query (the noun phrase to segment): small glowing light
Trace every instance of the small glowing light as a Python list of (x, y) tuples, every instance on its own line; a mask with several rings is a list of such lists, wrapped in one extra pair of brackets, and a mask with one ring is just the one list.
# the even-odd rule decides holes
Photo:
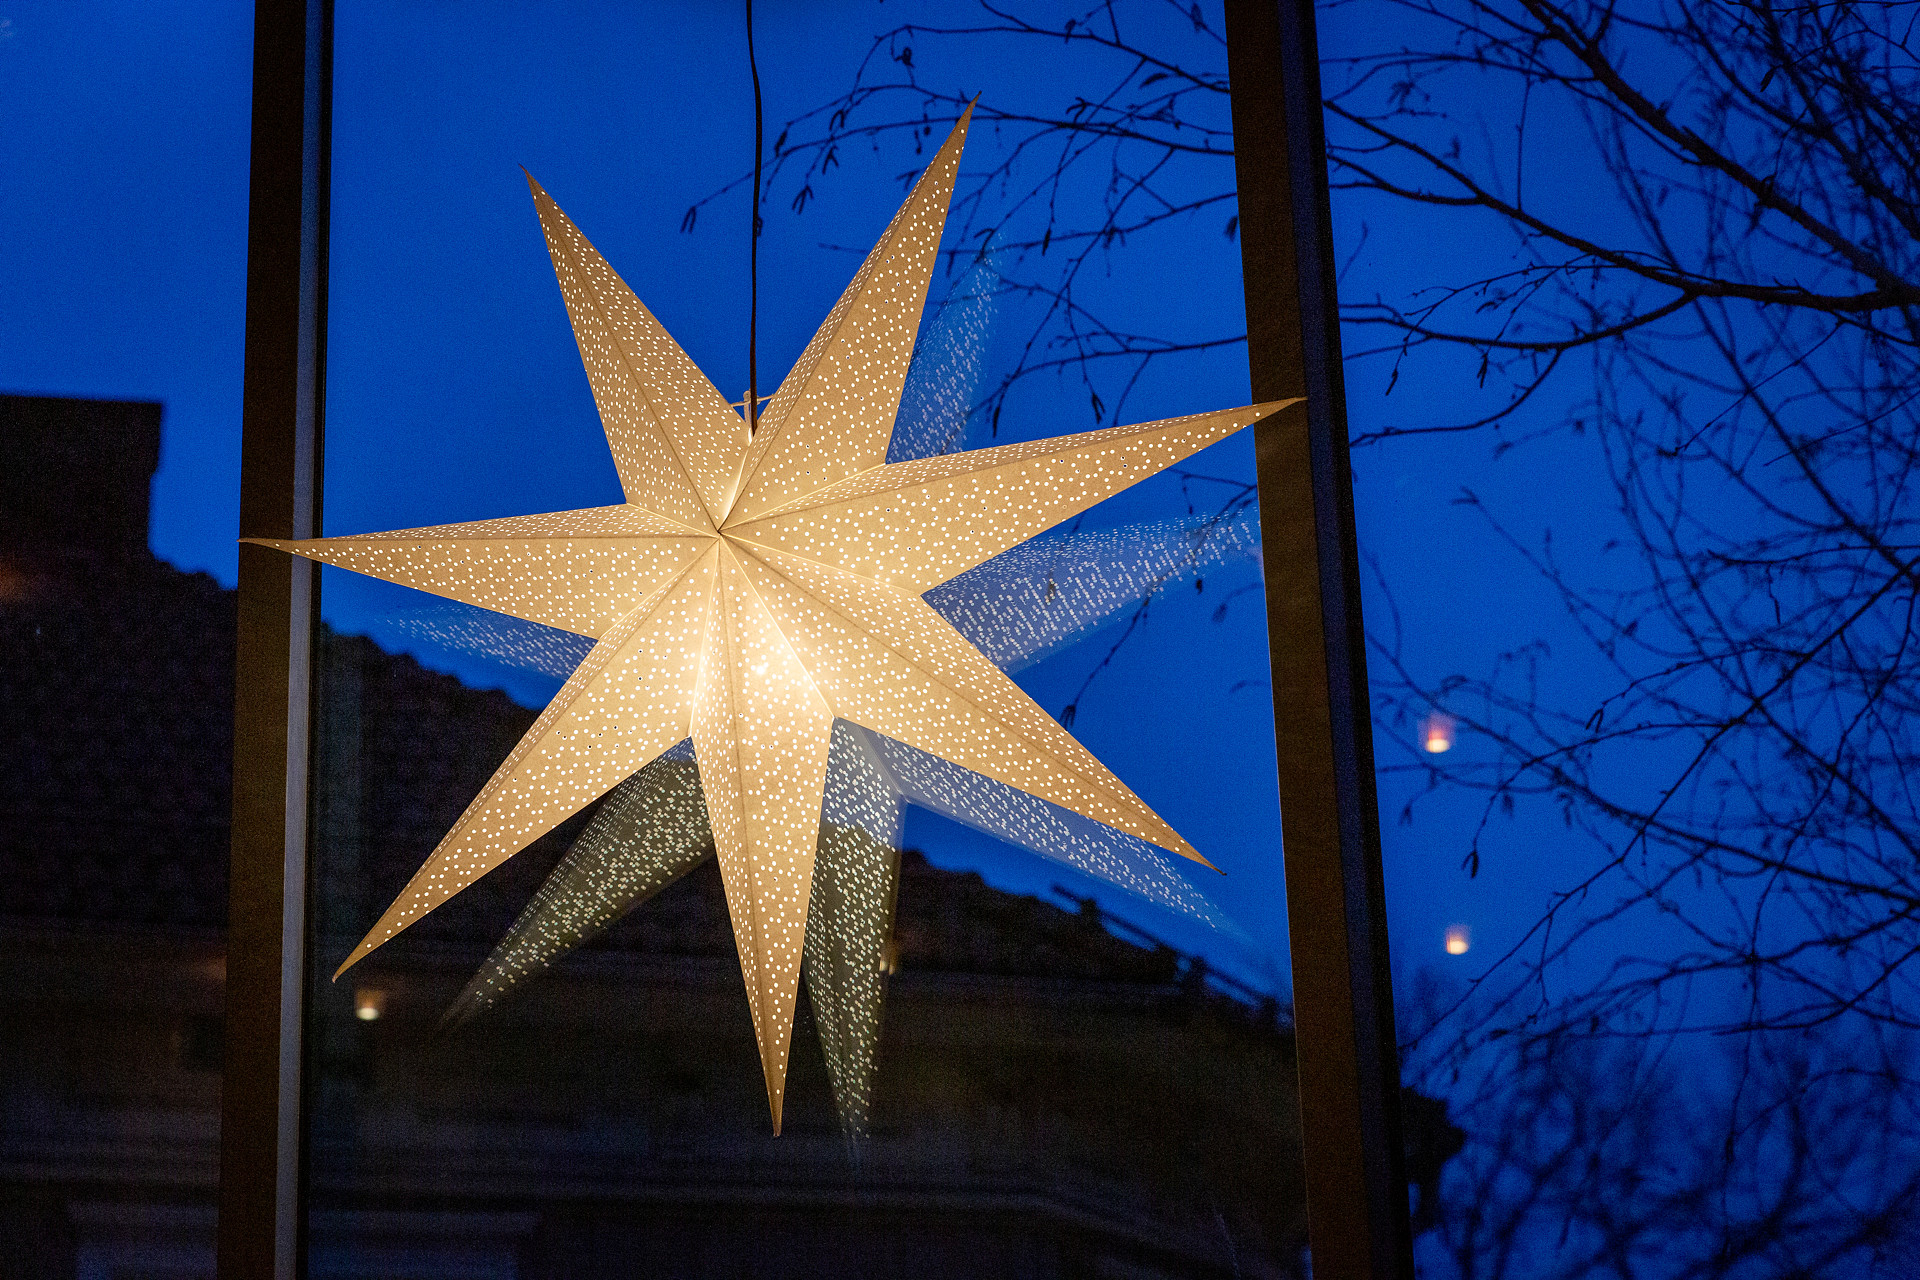
[(386, 993), (380, 989), (363, 987), (356, 990), (354, 1000), (355, 1015), (359, 1020), (368, 1022), (376, 1020), (382, 1016), (386, 1000)]
[(1463, 955), (1469, 951), (1471, 943), (1471, 932), (1468, 926), (1460, 924), (1448, 926), (1445, 932), (1445, 951), (1450, 955)]
[(1453, 747), (1455, 738), (1455, 720), (1444, 712), (1434, 711), (1426, 720), (1423, 731), (1423, 747), (1429, 753), (1437, 754), (1446, 752)]
[(10, 602), (26, 599), (34, 582), (28, 574), (5, 563), (0, 561), (0, 602)]

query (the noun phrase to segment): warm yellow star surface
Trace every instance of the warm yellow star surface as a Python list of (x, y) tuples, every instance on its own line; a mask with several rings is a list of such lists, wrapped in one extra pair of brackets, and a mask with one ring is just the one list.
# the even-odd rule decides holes
[(749, 434), (749, 427), (545, 192), (532, 183), (535, 203), (627, 500), (624, 505), (268, 546), (593, 638), (598, 642), (423, 866), (343, 964), (342, 971), (690, 735), (729, 906), (777, 1132), (834, 721), (842, 718), (1202, 863), (1196, 851), (921, 598), (921, 594), (1281, 407), (1268, 404), (890, 464), (885, 459), (968, 123), (963, 116)]

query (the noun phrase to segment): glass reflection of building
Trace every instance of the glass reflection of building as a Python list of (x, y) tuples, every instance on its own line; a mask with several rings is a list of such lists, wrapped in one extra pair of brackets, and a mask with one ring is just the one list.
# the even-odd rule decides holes
[[(1274, 1006), (1210, 982), (1204, 965), (1098, 913), (1005, 893), (908, 853), (898, 859), (895, 926), (880, 948), (887, 995), (866, 1139), (848, 1144), (821, 1053), (859, 1038), (803, 1001), (783, 1138), (772, 1140), (718, 876), (709, 859), (539, 979), (459, 1026), (440, 1026), (467, 982), (595, 813), (589, 810), (417, 927), (418, 940), (314, 990), (309, 1049), (311, 1274), (444, 1276), (645, 1274), (1290, 1275), (1302, 1235), (1291, 1036)], [(0, 1063), (0, 1252), (26, 1276), (210, 1275), (217, 1163), (234, 597), (206, 576), (175, 571), (146, 550), (147, 484), (158, 455), (159, 406), (6, 397), (0, 406), (0, 878)], [(328, 850), (314, 908), (318, 957), (344, 952), (379, 896), (405, 880), (535, 714), (356, 637), (323, 634), (314, 838)]]

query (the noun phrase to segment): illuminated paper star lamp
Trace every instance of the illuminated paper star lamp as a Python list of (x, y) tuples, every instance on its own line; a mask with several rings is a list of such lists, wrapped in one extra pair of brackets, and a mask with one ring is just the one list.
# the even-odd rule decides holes
[(971, 112), (954, 129), (750, 431), (747, 424), (537, 183), (528, 181), (627, 502), (620, 505), (335, 538), (250, 541), (595, 639), (593, 648), (337, 975), (690, 735), (728, 902), (775, 1126), (778, 1132), (833, 723), (841, 718), (1209, 866), (1185, 840), (921, 599), (921, 594), (1292, 402), (1278, 402), (889, 464), (885, 458)]

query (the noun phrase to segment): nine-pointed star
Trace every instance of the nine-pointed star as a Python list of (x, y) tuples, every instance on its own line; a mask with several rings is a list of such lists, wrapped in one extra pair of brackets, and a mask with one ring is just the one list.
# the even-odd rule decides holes
[(1204, 864), (1195, 850), (920, 597), (923, 593), (1283, 406), (1274, 403), (888, 464), (888, 448), (971, 111), (951, 134), (751, 430), (537, 182), (532, 193), (627, 501), (622, 505), (345, 537), (262, 542), (309, 558), (596, 639), (597, 644), (339, 971), (343, 970), (690, 735), (716, 846), (777, 1133), (834, 720), (843, 718)]

